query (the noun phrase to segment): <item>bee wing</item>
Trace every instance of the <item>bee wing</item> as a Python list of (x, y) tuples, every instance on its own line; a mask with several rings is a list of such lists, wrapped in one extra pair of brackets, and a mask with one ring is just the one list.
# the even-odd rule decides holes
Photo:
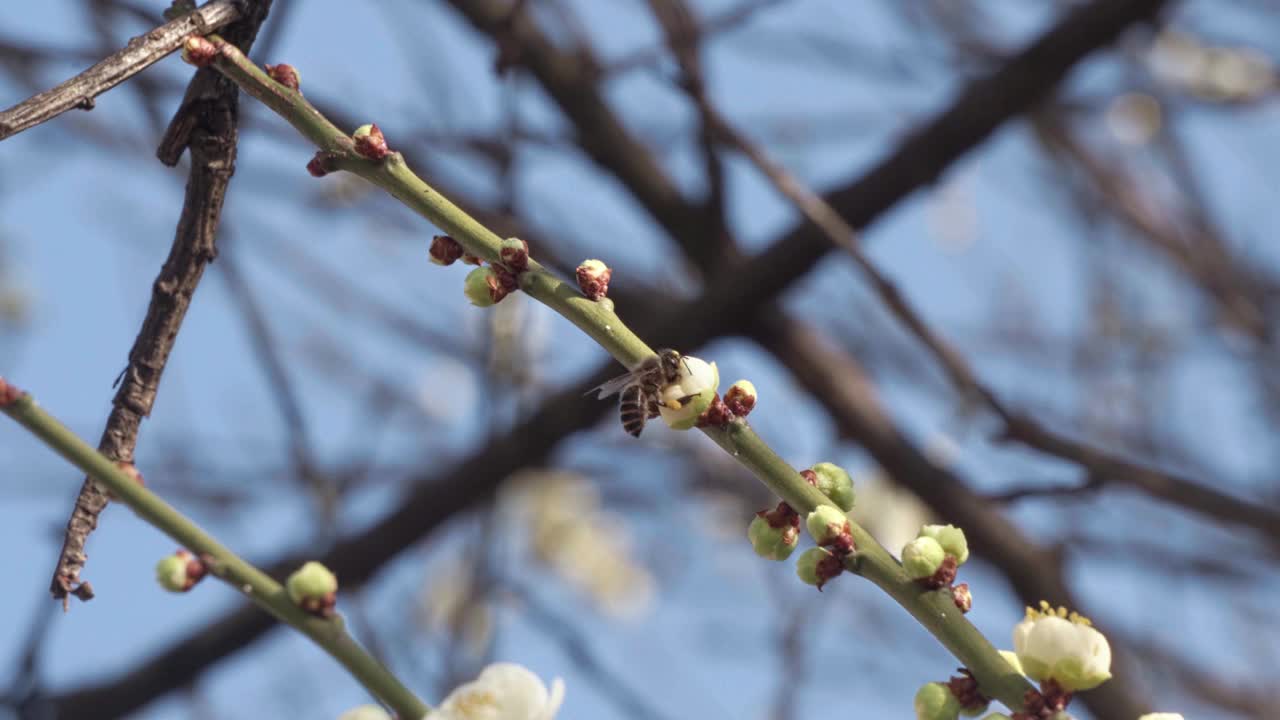
[(629, 373), (616, 377), (588, 391), (587, 395), (598, 391), (597, 398), (602, 399), (616, 394), (633, 382), (633, 373)]

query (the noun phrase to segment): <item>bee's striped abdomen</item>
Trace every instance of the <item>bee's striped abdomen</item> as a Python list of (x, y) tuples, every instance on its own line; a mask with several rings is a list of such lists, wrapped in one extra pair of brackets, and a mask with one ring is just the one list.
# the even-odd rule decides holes
[(620, 398), (620, 418), (625, 431), (638, 438), (641, 434), (645, 424), (648, 408), (644, 406), (644, 395), (641, 383), (633, 383), (623, 389)]

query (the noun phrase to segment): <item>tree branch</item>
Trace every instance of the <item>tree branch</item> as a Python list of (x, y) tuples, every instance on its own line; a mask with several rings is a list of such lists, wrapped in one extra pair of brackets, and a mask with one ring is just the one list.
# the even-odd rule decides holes
[(132, 39), (122, 50), (104, 59), (78, 75), (47, 91), (38, 94), (0, 113), (0, 141), (53, 118), (73, 108), (93, 110), (95, 97), (127, 80), (177, 49), (185, 38), (193, 34), (208, 34), (239, 19), (241, 0), (213, 0), (204, 6)]
[[(132, 464), (141, 420), (150, 414), (167, 360), (206, 265), (217, 256), (216, 236), (225, 194), (235, 167), (238, 126), (238, 90), (212, 71), (196, 73), (172, 127), (181, 126), (184, 130), (171, 138), (163, 152), (176, 163), (184, 147), (191, 147), (191, 164), (183, 207), (170, 253), (152, 287), (152, 296), (145, 318), (132, 347), (99, 444), (99, 451), (114, 461)], [(67, 606), (69, 594), (86, 601), (94, 596), (91, 585), (79, 577), (87, 560), (86, 544), (109, 500), (102, 487), (86, 476), (73, 507), (50, 586), (52, 596)], [(248, 47), (265, 17), (271, 0), (263, 0), (251, 6), (250, 13), (227, 29), (229, 34)]]

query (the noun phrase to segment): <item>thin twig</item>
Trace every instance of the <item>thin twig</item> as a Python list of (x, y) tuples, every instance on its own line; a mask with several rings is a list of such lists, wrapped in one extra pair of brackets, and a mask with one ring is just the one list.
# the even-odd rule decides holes
[[(183, 149), (190, 146), (192, 160), (181, 214), (170, 253), (152, 286), (152, 295), (145, 318), (129, 353), (128, 364), (117, 381), (119, 386), (99, 444), (99, 451), (117, 462), (132, 463), (141, 420), (150, 414), (167, 360), (206, 265), (217, 256), (216, 237), (226, 190), (235, 166), (238, 125), (238, 90), (215, 72), (196, 73), (171, 128), (180, 127), (181, 132), (167, 134), (164, 152), (175, 164)], [(110, 498), (90, 477), (85, 479), (73, 507), (50, 586), (51, 594), (67, 608), (69, 594), (86, 601), (93, 597), (92, 586), (79, 576), (87, 560), (86, 544)], [(269, 0), (252, 4), (250, 13), (227, 29), (229, 33), (247, 46), (251, 42), (269, 7)]]
[(406, 718), (421, 718), (430, 709), (375, 659), (362, 649), (345, 630), (340, 617), (323, 618), (311, 615), (295, 604), (281, 584), (234, 553), (140, 483), (116, 461), (95, 450), (36, 404), (32, 397), (0, 378), (0, 411), (24, 427), (65, 459), (86, 473), (147, 522), (166, 534), (203, 561), (210, 574), (222, 580), (280, 621), (294, 627), (339, 661), (356, 680)]
[(38, 94), (0, 113), (0, 141), (75, 108), (90, 110), (94, 107), (94, 98), (128, 79), (176, 50), (187, 36), (212, 32), (237, 20), (242, 16), (238, 0), (213, 0), (197, 10), (164, 24), (145, 34), (134, 38), (120, 51), (108, 57), (76, 76), (47, 91)]

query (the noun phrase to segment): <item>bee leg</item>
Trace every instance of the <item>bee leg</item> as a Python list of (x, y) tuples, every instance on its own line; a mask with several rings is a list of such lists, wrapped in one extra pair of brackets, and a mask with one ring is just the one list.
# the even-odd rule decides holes
[(656, 398), (648, 398), (645, 405), (646, 417), (648, 419), (657, 418), (660, 414), (659, 410), (660, 405)]

